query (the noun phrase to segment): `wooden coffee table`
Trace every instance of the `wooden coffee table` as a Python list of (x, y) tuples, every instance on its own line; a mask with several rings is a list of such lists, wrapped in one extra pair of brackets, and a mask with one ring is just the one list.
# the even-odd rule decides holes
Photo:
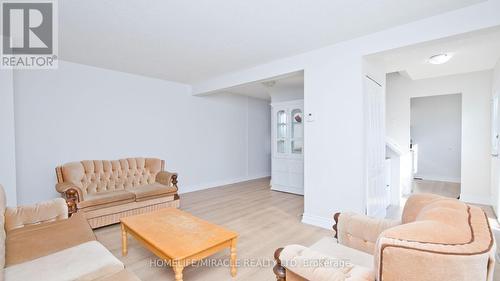
[(183, 268), (226, 248), (230, 248), (230, 271), (232, 276), (236, 277), (236, 246), (238, 237), (237, 233), (226, 229), (220, 226), (207, 222), (188, 213), (174, 208), (167, 208), (155, 212), (123, 218), (121, 219), (122, 239), (122, 252), (123, 256), (127, 256), (127, 233), (134, 237), (145, 247), (172, 266), (175, 273), (175, 281), (182, 281), (183, 277)]

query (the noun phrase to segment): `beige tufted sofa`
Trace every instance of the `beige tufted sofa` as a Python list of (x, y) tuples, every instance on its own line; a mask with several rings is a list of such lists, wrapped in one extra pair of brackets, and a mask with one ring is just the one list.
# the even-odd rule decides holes
[(68, 218), (68, 210), (65, 200), (60, 198), (28, 206), (6, 207), (5, 194), (2, 186), (0, 184), (0, 280), (11, 281), (41, 280), (48, 281), (78, 280), (121, 281), (140, 281), (135, 275), (125, 269), (123, 264), (101, 244), (97, 241), (86, 219), (80, 213)]
[(103, 160), (90, 160), (68, 163), (56, 168), (57, 180), (56, 190), (66, 199), (70, 214), (81, 211), (93, 229), (110, 224), (118, 223), (120, 218), (152, 211), (167, 207), (179, 207), (179, 200), (177, 182), (177, 174), (164, 171), (164, 161), (156, 158), (130, 158), (110, 161)]
[[(468, 205), (460, 201), (429, 194), (418, 194), (410, 197), (405, 205), (401, 220), (376, 219), (352, 213), (340, 213), (335, 215), (336, 224), (334, 228), (339, 238), (326, 237), (310, 247), (292, 245), (277, 250), (275, 254), (278, 263), (274, 269), (278, 281), (344, 281), (464, 281), (492, 281), (496, 247), (488, 219), (481, 208)], [(329, 261), (318, 264), (313, 261)]]

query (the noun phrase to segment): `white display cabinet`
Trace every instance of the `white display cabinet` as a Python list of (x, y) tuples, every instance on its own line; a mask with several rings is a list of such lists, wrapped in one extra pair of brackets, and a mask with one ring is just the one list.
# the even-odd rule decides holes
[(304, 104), (303, 100), (298, 100), (294, 101), (272, 103), (272, 174), (271, 185), (273, 190), (286, 192), (303, 195), (304, 193), (304, 166), (303, 162), (304, 144)]

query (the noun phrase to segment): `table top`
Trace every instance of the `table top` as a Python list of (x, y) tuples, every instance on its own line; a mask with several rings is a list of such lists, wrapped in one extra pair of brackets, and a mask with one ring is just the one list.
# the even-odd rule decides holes
[(237, 233), (203, 220), (188, 213), (175, 208), (166, 208), (154, 212), (123, 218), (119, 221), (134, 235), (137, 236), (150, 246), (153, 247), (167, 257), (173, 260), (185, 259), (205, 250), (239, 237)]

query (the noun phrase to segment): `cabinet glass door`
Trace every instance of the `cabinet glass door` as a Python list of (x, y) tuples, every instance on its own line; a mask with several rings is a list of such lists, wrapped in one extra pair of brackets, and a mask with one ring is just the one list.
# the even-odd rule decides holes
[(288, 126), (286, 112), (283, 110), (281, 110), (277, 112), (277, 130), (276, 134), (277, 150), (275, 150), (279, 153), (285, 153), (286, 147), (287, 127)]
[(303, 113), (301, 109), (293, 109), (291, 112), (291, 143), (290, 141), (291, 149), (291, 153), (294, 154), (302, 154), (303, 152)]

